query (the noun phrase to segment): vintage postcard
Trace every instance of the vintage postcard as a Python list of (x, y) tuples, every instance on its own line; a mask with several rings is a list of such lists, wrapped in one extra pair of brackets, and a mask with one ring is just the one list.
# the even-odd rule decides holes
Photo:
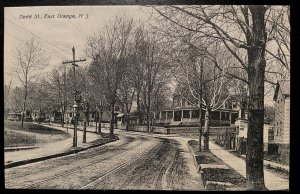
[(4, 133), (5, 189), (104, 190), (174, 190), (178, 191), (231, 190), (237, 191), (258, 190), (289, 190), (290, 138), (290, 5), (79, 5), (69, 6), (32, 6), (4, 7)]

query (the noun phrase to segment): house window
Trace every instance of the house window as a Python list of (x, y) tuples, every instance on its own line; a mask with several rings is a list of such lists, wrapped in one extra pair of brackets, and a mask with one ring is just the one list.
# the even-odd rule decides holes
[(232, 109), (236, 109), (237, 108), (237, 104), (234, 100), (232, 103)]
[(182, 99), (182, 106), (185, 106), (185, 99)]
[(221, 112), (221, 120), (225, 120), (223, 121), (228, 120), (229, 120), (229, 113), (227, 112)]
[(183, 110), (183, 118), (190, 118), (190, 111), (188, 110)]
[(220, 112), (218, 111), (212, 111), (211, 114), (211, 119), (214, 120), (220, 120)]
[(178, 100), (178, 105), (176, 106), (181, 106), (181, 101), (183, 100), (179, 99)]
[(71, 114), (70, 112), (69, 117), (72, 117), (72, 113)]
[(162, 111), (161, 114), (161, 118), (164, 119), (166, 118), (166, 111)]
[(200, 114), (199, 116), (199, 110), (192, 110), (192, 118), (199, 118)]
[(245, 129), (241, 127), (240, 130), (243, 131)]
[(175, 104), (176, 106), (180, 106), (180, 99), (176, 99), (176, 103)]
[(268, 139), (269, 141), (273, 141), (274, 139), (274, 129), (273, 128), (269, 128), (268, 135)]
[(173, 111), (167, 111), (167, 117), (168, 119), (172, 119), (173, 117)]

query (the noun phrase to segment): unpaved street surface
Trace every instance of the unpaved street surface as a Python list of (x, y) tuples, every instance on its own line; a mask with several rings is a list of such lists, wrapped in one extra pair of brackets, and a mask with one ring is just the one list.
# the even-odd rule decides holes
[(12, 188), (49, 189), (98, 189), (102, 190), (117, 189), (125, 190), (129, 189), (158, 190), (203, 190), (202, 182), (199, 174), (195, 172), (192, 159), (188, 149), (184, 142), (179, 141), (174, 138), (165, 138), (157, 136), (145, 135), (140, 133), (120, 132), (119, 135), (120, 140), (95, 148), (80, 153), (13, 168), (5, 169), (5, 188)]

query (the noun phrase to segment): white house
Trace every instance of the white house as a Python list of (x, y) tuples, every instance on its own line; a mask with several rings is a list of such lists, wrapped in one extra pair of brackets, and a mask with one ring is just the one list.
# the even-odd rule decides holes
[[(241, 151), (243, 155), (245, 151), (244, 149), (245, 149), (242, 144), (246, 141), (247, 137), (248, 124), (248, 120), (246, 119), (238, 118), (235, 123), (236, 127), (236, 150)], [(273, 138), (274, 126), (264, 123), (263, 130), (263, 136), (264, 152), (268, 152), (268, 147), (269, 143), (273, 143)]]
[(277, 145), (278, 143), (278, 153), (280, 157), (280, 160), (285, 161), (283, 162), (289, 163), (290, 143), (290, 80), (282, 80), (278, 82), (277, 83), (273, 99), (275, 102), (275, 129), (274, 140)]

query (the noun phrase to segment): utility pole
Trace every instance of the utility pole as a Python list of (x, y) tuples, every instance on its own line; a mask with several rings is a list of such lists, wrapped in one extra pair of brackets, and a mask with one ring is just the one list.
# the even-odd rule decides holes
[(84, 112), (85, 118), (84, 122), (83, 135), (83, 139), (82, 143), (86, 143), (86, 133), (87, 123), (89, 123), (89, 110), (90, 106), (89, 101), (85, 101), (84, 104)]
[(201, 147), (202, 139), (202, 83), (203, 67), (203, 60), (201, 57), (200, 62), (200, 77), (198, 86), (199, 88), (199, 98), (200, 102), (199, 109), (199, 151), (202, 151), (202, 145)]
[[(72, 50), (73, 56), (73, 60), (65, 61), (62, 62), (62, 64), (66, 64), (71, 63), (73, 67), (74, 77), (74, 83), (73, 87), (75, 88), (73, 88), (74, 94), (74, 104), (76, 104), (76, 92), (77, 94), (76, 87), (76, 77), (75, 77), (76, 75), (75, 68), (79, 66), (75, 63), (78, 62), (82, 62), (87, 60), (85, 59), (83, 59), (75, 60), (75, 49), (73, 46)], [(77, 114), (74, 110), (75, 115), (74, 113), (74, 130), (73, 143), (73, 147), (77, 147)]]

